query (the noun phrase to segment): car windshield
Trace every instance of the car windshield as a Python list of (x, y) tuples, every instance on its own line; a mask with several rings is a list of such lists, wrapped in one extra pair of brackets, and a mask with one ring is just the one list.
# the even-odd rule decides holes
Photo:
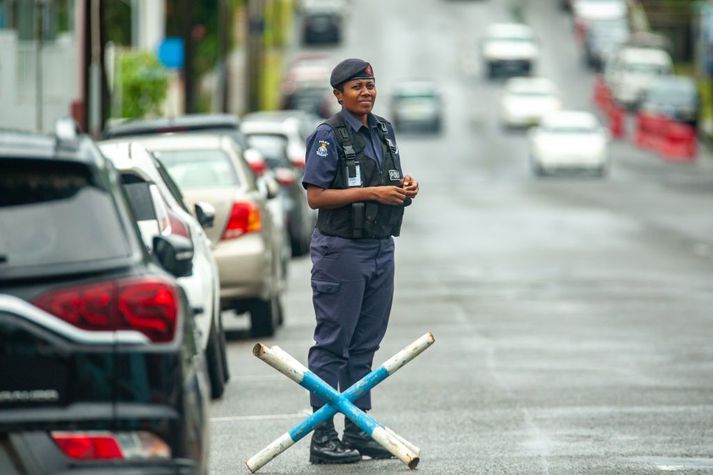
[(640, 63), (632, 62), (630, 63), (624, 63), (623, 68), (626, 72), (640, 74), (651, 74), (658, 75), (665, 74), (669, 69), (665, 66), (660, 64), (648, 63)]
[(164, 165), (175, 182), (181, 189), (227, 187), (235, 186), (240, 184), (236, 173), (229, 156), (221, 150), (196, 150), (181, 150), (161, 151), (156, 154), (160, 161)]
[(537, 90), (513, 90), (508, 93), (517, 97), (523, 97), (544, 98), (549, 98), (555, 96), (551, 91)]
[(573, 126), (561, 124), (557, 124), (555, 125), (545, 126), (544, 129), (545, 132), (553, 134), (590, 134), (596, 131), (594, 127), (582, 125), (578, 126)]
[(95, 183), (89, 168), (80, 163), (28, 160), (0, 159), (0, 237), (0, 275), (7, 269), (74, 264), (85, 261), (98, 261), (127, 257), (130, 253), (129, 244), (111, 193)]
[(287, 141), (285, 136), (274, 134), (247, 134), (248, 145), (260, 151), (263, 155), (267, 164), (271, 169), (282, 166), (291, 166), (287, 155)]
[(513, 34), (509, 34), (507, 35), (495, 35), (489, 39), (492, 41), (507, 42), (529, 43), (533, 41), (531, 36), (522, 34), (521, 35)]

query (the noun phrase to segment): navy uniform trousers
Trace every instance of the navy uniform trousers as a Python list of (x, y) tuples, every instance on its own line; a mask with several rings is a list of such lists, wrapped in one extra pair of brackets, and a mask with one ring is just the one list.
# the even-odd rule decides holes
[[(341, 393), (370, 372), (374, 356), (385, 334), (392, 304), (394, 287), (394, 238), (376, 239), (348, 239), (324, 235), (315, 229), (311, 243), (313, 303), (316, 317), (315, 344), (309, 349), (308, 364), (310, 370)], [(371, 408), (371, 399), (369, 393), (354, 403), (359, 409), (367, 410)], [(325, 404), (312, 393), (309, 400), (313, 408), (318, 408)]]

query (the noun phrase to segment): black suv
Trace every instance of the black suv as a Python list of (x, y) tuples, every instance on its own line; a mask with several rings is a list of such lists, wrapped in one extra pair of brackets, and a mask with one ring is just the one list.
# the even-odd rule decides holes
[(60, 137), (0, 132), (0, 376), (0, 474), (76, 472), (87, 473), (204, 473), (207, 469), (207, 403), (209, 399), (205, 363), (197, 346), (196, 332), (186, 297), (174, 278), (191, 272), (192, 243), (181, 236), (156, 236), (151, 253), (141, 241), (138, 229), (117, 173), (89, 138), (77, 135), (73, 127)]

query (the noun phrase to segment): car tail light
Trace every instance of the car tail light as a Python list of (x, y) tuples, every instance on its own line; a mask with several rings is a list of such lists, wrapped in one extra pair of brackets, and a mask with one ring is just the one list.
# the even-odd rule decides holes
[(249, 166), (255, 175), (255, 176), (259, 176), (263, 174), (267, 169), (266, 163), (264, 159), (254, 159), (247, 162)]
[(275, 178), (281, 186), (290, 186), (294, 185), (297, 181), (297, 177), (293, 170), (286, 168), (282, 167), (274, 168)]
[(51, 437), (60, 449), (67, 457), (77, 460), (143, 459), (166, 459), (171, 457), (170, 447), (159, 437), (149, 432), (141, 431), (137, 432), (51, 432)]
[(261, 231), (261, 213), (259, 208), (256, 204), (249, 202), (238, 202), (234, 203), (225, 229), (220, 240), (234, 239), (248, 233)]
[(180, 305), (176, 288), (171, 284), (158, 278), (145, 277), (97, 283), (76, 287), (51, 290), (41, 295), (33, 301), (36, 306), (79, 328), (91, 331), (135, 330), (145, 334), (152, 342), (168, 342), (174, 338)]
[(263, 174), (267, 169), (267, 164), (263, 154), (256, 149), (252, 148), (248, 148), (243, 154), (246, 161), (253, 172), (255, 176), (259, 176)]
[(185, 237), (189, 239), (191, 238), (189, 229), (187, 225), (176, 213), (171, 210), (168, 210), (168, 217), (170, 224), (171, 234)]

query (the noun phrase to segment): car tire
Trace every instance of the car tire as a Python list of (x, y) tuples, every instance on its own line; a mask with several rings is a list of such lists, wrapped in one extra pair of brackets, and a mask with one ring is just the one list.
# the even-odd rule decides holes
[(206, 349), (206, 359), (210, 381), (210, 390), (212, 399), (217, 399), (223, 396), (225, 388), (225, 373), (223, 367), (223, 363), (224, 359), (221, 354), (221, 350), (224, 350), (224, 346), (221, 345), (221, 337), (214, 321), (211, 325), (210, 332)]
[(280, 307), (278, 296), (273, 296), (265, 300), (257, 299), (250, 303), (251, 335), (254, 337), (268, 337), (274, 335), (278, 323)]

